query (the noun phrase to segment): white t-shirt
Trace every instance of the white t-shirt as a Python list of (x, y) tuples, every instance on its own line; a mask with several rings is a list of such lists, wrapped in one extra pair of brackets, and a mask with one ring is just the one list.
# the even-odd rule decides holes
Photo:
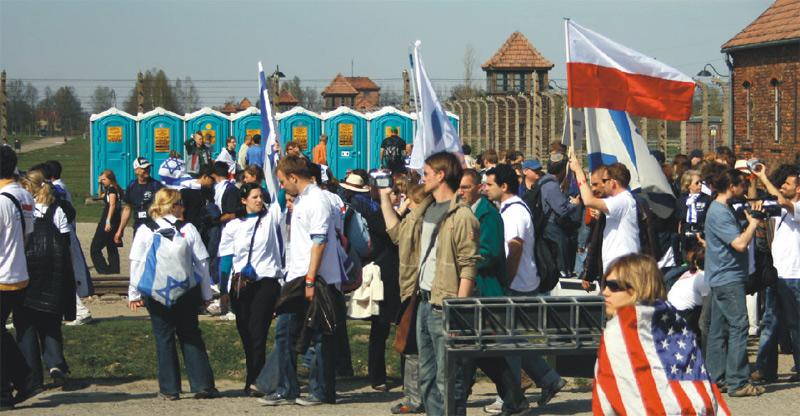
[(229, 174), (235, 174), (237, 167), (237, 163), (234, 159), (233, 155), (228, 151), (227, 146), (220, 151), (215, 161), (220, 161), (224, 162), (228, 164), (228, 170)]
[(228, 187), (229, 186), (233, 185), (230, 181), (226, 180), (221, 181), (214, 184), (214, 202), (220, 210), (222, 213), (223, 211), (222, 202), (224, 194)]
[(773, 264), (777, 270), (779, 278), (786, 279), (800, 279), (800, 202), (795, 202), (794, 216), (784, 209), (782, 212), (781, 217), (776, 219), (774, 237), (771, 248), (773, 257)]
[(222, 232), (218, 255), (222, 256), (233, 255), (232, 273), (241, 272), (247, 263), (251, 239), (253, 244), (250, 262), (258, 275), (258, 280), (265, 278), (278, 278), (282, 276), (282, 272), (280, 256), (280, 248), (276, 228), (279, 224), (280, 216), (280, 208), (278, 204), (271, 204), (266, 213), (262, 216), (254, 239), (252, 239), (253, 233), (258, 217), (247, 217), (235, 219), (227, 223)]
[(606, 225), (603, 233), (602, 256), (604, 273), (615, 259), (627, 254), (640, 252), (639, 229), (637, 219), (637, 207), (635, 199), (629, 191), (625, 191), (615, 196), (603, 199), (608, 209), (606, 216)]
[(513, 196), (500, 204), (501, 216), (503, 220), (505, 251), (507, 256), (509, 250), (508, 243), (515, 239), (521, 239), (523, 243), (519, 266), (510, 286), (512, 290), (523, 292), (530, 292), (536, 290), (540, 284), (540, 280), (533, 256), (534, 248), (534, 227), (529, 212), (521, 199), (517, 196)]
[[(67, 219), (66, 215), (60, 206), (55, 209), (53, 218), (53, 222), (59, 232), (63, 234), (71, 232), (72, 230)], [(39, 203), (36, 203), (34, 207), (34, 213), (33, 211), (34, 218), (43, 218), (45, 215), (49, 207)]]
[[(129, 301), (140, 300), (141, 295), (137, 288), (141, 275), (144, 270), (146, 260), (152, 239), (153, 232), (145, 223), (137, 228), (130, 250), (130, 268)], [(203, 300), (210, 300), (212, 297), (208, 264), (209, 255), (196, 228), (191, 223), (187, 223), (179, 230), (192, 250), (192, 261), (194, 271), (201, 276), (201, 287)], [(162, 228), (170, 227), (178, 220), (172, 214), (155, 220), (156, 224)]]
[(52, 182), (54, 186), (58, 186), (62, 188), (64, 191), (66, 196), (66, 200), (72, 204), (73, 200), (71, 194), (66, 185), (63, 181), (62, 179), (56, 179), (52, 181)]
[(703, 304), (703, 297), (708, 295), (710, 288), (706, 282), (703, 270), (697, 270), (694, 274), (687, 270), (674, 284), (670, 290), (667, 297), (669, 302), (678, 310), (682, 311), (692, 309)]
[(322, 189), (314, 184), (309, 184), (295, 199), (292, 213), (290, 245), (287, 276), (287, 282), (307, 275), (310, 263), (310, 255), (313, 243), (311, 235), (326, 235), (327, 241), (318, 273), (329, 284), (338, 284), (341, 280), (341, 267), (338, 257), (337, 249), (335, 245), (339, 244), (333, 222), (332, 205)]
[(22, 221), (24, 217), (26, 234), (30, 234), (33, 230), (33, 216), (32, 212), (34, 205), (33, 197), (17, 183), (13, 182), (0, 189), (0, 193), (9, 193), (17, 199), (23, 212), (21, 217), (14, 203), (7, 196), (0, 196), (0, 284), (9, 285), (16, 284), (29, 280), (24, 243), (22, 232)]
[(331, 214), (334, 221), (335, 227), (339, 232), (343, 232), (344, 215), (346, 211), (345, 204), (339, 195), (328, 191), (323, 191), (323, 193), (328, 199), (331, 205)]

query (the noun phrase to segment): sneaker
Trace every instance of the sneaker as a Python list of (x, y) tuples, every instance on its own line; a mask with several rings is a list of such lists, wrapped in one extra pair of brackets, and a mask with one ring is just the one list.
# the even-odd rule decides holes
[(14, 324), (12, 323), (7, 323), (5, 326), (6, 330), (10, 331), (13, 330), (14, 330)]
[(755, 386), (749, 383), (742, 387), (732, 392), (728, 392), (730, 397), (749, 397), (758, 396), (764, 393), (765, 389), (759, 386)]
[(750, 378), (751, 382), (756, 383), (771, 383), (776, 381), (776, 378), (766, 378), (760, 370), (754, 370), (756, 371), (752, 372)]
[(206, 309), (206, 313), (212, 316), (217, 316), (221, 315), (221, 309), (219, 300), (214, 300)]
[(62, 370), (58, 368), (53, 368), (49, 370), (50, 377), (52, 378), (54, 387), (57, 388), (63, 387), (66, 383), (66, 376)]
[(798, 382), (800, 381), (800, 374), (796, 373), (795, 373), (786, 381), (791, 383)]
[(503, 405), (504, 403), (501, 398), (497, 397), (495, 401), (492, 403), (488, 405), (483, 408), (484, 412), (489, 413), (487, 414), (497, 415), (501, 414), (503, 411)]
[(198, 392), (193, 395), (194, 399), (211, 399), (215, 398), (220, 397), (220, 395), (219, 391), (215, 388), (212, 388)]
[(93, 319), (91, 315), (88, 316), (83, 318), (78, 318), (72, 321), (66, 322), (65, 325), (68, 326), (81, 326), (89, 323), (93, 321)]
[(231, 313), (230, 311), (225, 314), (220, 316), (220, 320), (234, 321), (236, 320), (236, 316), (232, 311)]
[(266, 397), (258, 398), (257, 401), (261, 404), (267, 406), (278, 406), (285, 405), (294, 404), (295, 401), (287, 398), (279, 393), (274, 393)]
[(323, 404), (323, 402), (314, 396), (309, 394), (306, 398), (296, 398), (295, 403), (301, 406), (315, 406)]
[(425, 413), (423, 406), (416, 406), (403, 403), (398, 403), (397, 405), (393, 406), (390, 410), (392, 414), (420, 414)]
[(161, 400), (170, 401), (175, 401), (179, 399), (179, 394), (167, 394), (160, 392), (157, 393), (157, 398)]
[(560, 379), (558, 383), (554, 387), (550, 388), (542, 388), (541, 396), (537, 403), (540, 407), (544, 406), (552, 400), (556, 395), (559, 392), (565, 387), (567, 383), (564, 379)]
[(385, 392), (389, 391), (387, 384), (383, 383), (382, 384), (376, 385), (371, 386), (373, 390), (380, 392)]

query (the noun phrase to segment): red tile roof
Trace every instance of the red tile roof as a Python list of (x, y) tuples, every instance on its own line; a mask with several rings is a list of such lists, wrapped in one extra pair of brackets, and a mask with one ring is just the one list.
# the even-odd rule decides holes
[(252, 105), (251, 101), (247, 98), (246, 97), (242, 99), (238, 107), (241, 112), (241, 110), (245, 110), (248, 108), (252, 106)]
[(280, 94), (276, 101), (276, 105), (295, 105), (299, 103), (299, 102), (293, 95), (289, 90), (283, 90)]
[(800, 0), (777, 0), (749, 25), (722, 46), (723, 51), (734, 48), (749, 46), (755, 46), (763, 43), (796, 39), (800, 40)]
[(380, 90), (380, 88), (368, 77), (359, 76), (361, 77), (346, 77), (346, 79), (350, 84), (352, 86), (357, 90)]
[(333, 81), (323, 90), (322, 95), (355, 95), (359, 93), (342, 74), (337, 74)]
[(222, 113), (227, 114), (231, 114), (237, 112), (237, 108), (236, 107), (233, 103), (229, 102), (225, 104), (225, 105), (221, 110)]
[(482, 65), (482, 69), (551, 69), (554, 65), (536, 50), (526, 37), (518, 31), (515, 31), (492, 57)]

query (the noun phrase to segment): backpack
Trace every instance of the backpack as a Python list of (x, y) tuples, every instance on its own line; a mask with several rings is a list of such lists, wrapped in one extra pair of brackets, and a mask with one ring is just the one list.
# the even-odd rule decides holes
[(405, 149), (405, 142), (397, 136), (393, 136), (388, 139), (387, 145), (384, 148), (384, 155), (385, 167), (390, 168), (396, 167), (404, 165), (403, 154), (402, 154)]
[(637, 211), (637, 223), (639, 231), (640, 252), (652, 257), (657, 261), (663, 257), (666, 251), (657, 241), (656, 237), (655, 224), (656, 219), (647, 202), (644, 198), (637, 194), (633, 194), (636, 203)]
[[(531, 190), (535, 202), (533, 209), (529, 208), (527, 204), (516, 202), (511, 204), (506, 207), (516, 204), (522, 205), (528, 212), (534, 224), (534, 246), (533, 255), (534, 259), (540, 279), (540, 284), (538, 289), (539, 293), (548, 292), (554, 288), (558, 284), (560, 277), (560, 272), (557, 263), (557, 245), (552, 241), (543, 237), (544, 227), (544, 221), (541, 202), (541, 187), (537, 186)], [(535, 213), (538, 209), (538, 221)]]
[(147, 251), (147, 258), (144, 269), (136, 288), (144, 295), (170, 308), (184, 294), (200, 283), (201, 277), (193, 272), (192, 259), (192, 249), (189, 243), (178, 230), (184, 225), (182, 221), (177, 221), (169, 227), (161, 228), (154, 220), (149, 220), (144, 224), (153, 231), (152, 240)]
[(25, 253), (30, 281), (27, 288), (24, 305), (32, 309), (44, 312), (59, 314), (66, 313), (65, 308), (74, 296), (69, 297), (64, 294), (75, 293), (75, 285), (71, 260), (71, 255), (67, 239), (59, 231), (53, 221), (55, 213), (59, 206), (55, 203), (51, 203), (42, 218), (35, 218), (32, 231), (25, 245)]
[(364, 217), (349, 204), (345, 204), (346, 208), (343, 229), (340, 238), (341, 244), (337, 247), (337, 251), (340, 263), (342, 278), (342, 292), (348, 293), (360, 287), (362, 282), (362, 271), (363, 265), (362, 258), (368, 257), (371, 253), (371, 243), (368, 226)]

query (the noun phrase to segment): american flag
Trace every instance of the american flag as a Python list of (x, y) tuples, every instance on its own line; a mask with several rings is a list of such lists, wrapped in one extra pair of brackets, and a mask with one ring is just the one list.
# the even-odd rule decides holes
[(695, 334), (687, 327), (687, 323), (668, 302), (659, 301), (652, 305), (639, 305), (622, 308), (606, 325), (599, 350), (593, 386), (592, 410), (595, 415), (619, 414), (626, 415), (731, 415), (729, 410), (716, 385), (709, 377)]

